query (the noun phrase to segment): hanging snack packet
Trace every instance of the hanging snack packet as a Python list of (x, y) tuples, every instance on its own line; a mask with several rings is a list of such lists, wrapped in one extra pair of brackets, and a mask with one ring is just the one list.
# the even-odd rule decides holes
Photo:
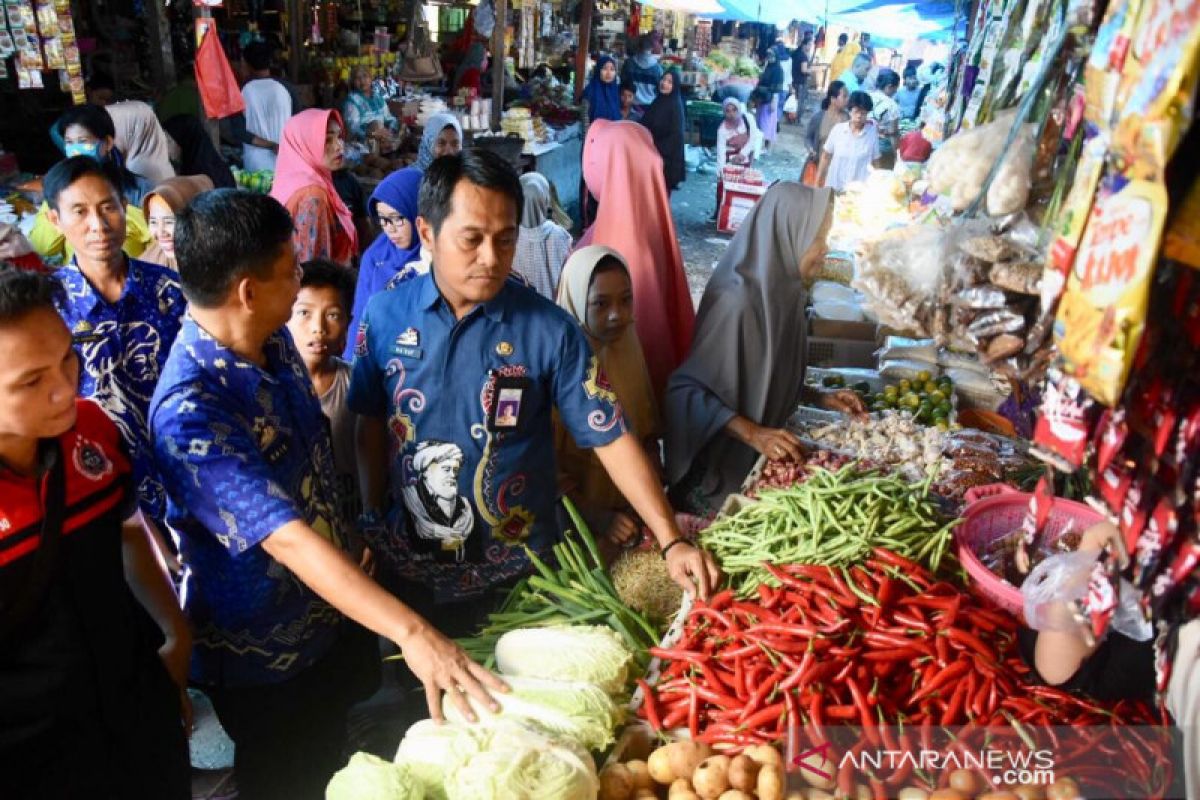
[(1073, 603), (1076, 621), (1080, 623), (1085, 640), (1091, 647), (1104, 638), (1117, 608), (1119, 596), (1119, 576), (1117, 566), (1117, 559), (1110, 541), (1101, 552), (1089, 579), (1087, 593), (1083, 599)]
[(1054, 332), (1066, 373), (1076, 378), (1095, 399), (1109, 406), (1115, 405), (1121, 393), (1144, 328), (1150, 286), (1168, 201), (1164, 185), (1156, 181), (1134, 180), (1126, 183), (1118, 176), (1110, 179), (1109, 191), (1095, 203), (1057, 314)]
[(1073, 473), (1083, 465), (1092, 430), (1100, 410), (1096, 403), (1083, 391), (1078, 382), (1056, 370), (1049, 370), (1034, 434), (1032, 454), (1063, 471)]
[(1149, 589), (1153, 579), (1161, 567), (1165, 554), (1170, 551), (1180, 531), (1178, 515), (1169, 498), (1164, 496), (1158, 502), (1148, 524), (1139, 536), (1133, 549), (1134, 561), (1132, 577), (1134, 586), (1143, 591)]

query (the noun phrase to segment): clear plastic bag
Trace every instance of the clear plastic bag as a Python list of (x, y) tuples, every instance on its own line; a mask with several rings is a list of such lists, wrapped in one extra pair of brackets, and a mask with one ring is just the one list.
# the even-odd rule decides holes
[[(1098, 557), (1096, 553), (1075, 551), (1050, 555), (1037, 565), (1022, 585), (1025, 621), (1030, 628), (1040, 631), (1072, 632), (1080, 628), (1069, 605), (1086, 597), (1090, 577)], [(1110, 624), (1111, 628), (1136, 641), (1146, 641), (1151, 638), (1153, 630), (1138, 606), (1138, 594), (1132, 585), (1122, 579), (1119, 587), (1117, 608)]]

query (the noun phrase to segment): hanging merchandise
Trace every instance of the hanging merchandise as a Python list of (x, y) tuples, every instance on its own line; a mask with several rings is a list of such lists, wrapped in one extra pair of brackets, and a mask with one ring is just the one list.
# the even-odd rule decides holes
[(195, 21), (198, 44), (195, 62), (195, 75), (206, 115), (213, 119), (220, 119), (245, 111), (245, 105), (236, 79), (227, 59), (216, 30), (215, 23), (211, 18), (200, 18)]

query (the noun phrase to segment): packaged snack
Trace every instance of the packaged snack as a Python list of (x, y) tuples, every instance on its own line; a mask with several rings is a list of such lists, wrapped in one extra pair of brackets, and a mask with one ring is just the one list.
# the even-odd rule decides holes
[(1076, 619), (1081, 622), (1086, 639), (1090, 646), (1102, 640), (1106, 633), (1117, 609), (1119, 596), (1119, 577), (1116, 558), (1110, 542), (1101, 553), (1091, 573), (1086, 596), (1076, 603)]
[(1074, 377), (1099, 401), (1107, 405), (1115, 404), (1122, 390), (1145, 324), (1150, 283), (1167, 206), (1165, 187), (1158, 181), (1133, 180), (1121, 186), (1121, 179), (1114, 179), (1112, 192), (1095, 203), (1060, 305), (1054, 330), (1065, 371)]
[(1015, 293), (1038, 296), (1043, 273), (1042, 264), (1028, 261), (998, 262), (993, 265), (990, 274), (990, 279), (993, 284), (1005, 290)]
[(959, 291), (951, 299), (951, 304), (971, 309), (1003, 309), (1007, 303), (1007, 299), (1003, 291), (993, 286), (976, 286)]
[(1014, 356), (1021, 352), (1026, 342), (1019, 336), (1011, 334), (1002, 334), (989, 341), (984, 354), (986, 363), (990, 363)]
[(988, 312), (970, 324), (967, 330), (968, 334), (978, 339), (985, 339), (1002, 334), (1019, 332), (1024, 329), (1026, 323), (1023, 315), (1008, 309), (1003, 309)]
[(1043, 394), (1042, 402), (1034, 432), (1034, 445), (1031, 451), (1035, 456), (1067, 472), (1074, 472), (1083, 464), (1091, 434), (1099, 413), (1099, 408), (1093, 399), (1083, 390), (1078, 382), (1056, 370), (1049, 370)]
[(1178, 515), (1169, 498), (1164, 496), (1158, 501), (1147, 525), (1132, 547), (1126, 537), (1125, 544), (1133, 555), (1133, 583), (1138, 589), (1147, 590), (1159, 570), (1164, 556), (1173, 545), (1180, 529)]

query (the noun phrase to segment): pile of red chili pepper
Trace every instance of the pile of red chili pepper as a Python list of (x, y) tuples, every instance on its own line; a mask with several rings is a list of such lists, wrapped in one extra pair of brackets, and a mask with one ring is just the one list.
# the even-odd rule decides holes
[[(924, 737), (940, 726), (1068, 726), (1153, 725), (1161, 723), (1146, 704), (1126, 702), (1107, 708), (1051, 687), (1031, 685), (1016, 645), (1017, 621), (945, 581), (937, 580), (922, 566), (880, 547), (865, 564), (846, 569), (801, 565), (767, 567), (780, 586), (759, 586), (757, 603), (740, 602), (727, 590), (692, 608), (680, 641), (670, 649), (654, 648), (649, 652), (664, 661), (656, 687), (640, 682), (645, 699), (638, 713), (658, 731), (687, 727), (693, 738), (705, 743), (738, 746), (786, 741), (789, 726), (796, 721), (814, 746), (827, 741), (826, 725), (861, 726), (865, 744), (903, 746), (907, 742), (893, 742), (896, 724)], [(887, 777), (888, 786), (902, 785), (908, 774)]]

